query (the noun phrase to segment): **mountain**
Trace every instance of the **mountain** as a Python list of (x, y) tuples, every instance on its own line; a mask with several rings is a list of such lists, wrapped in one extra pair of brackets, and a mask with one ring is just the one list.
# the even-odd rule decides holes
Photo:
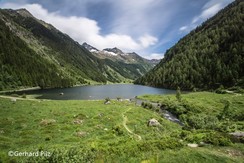
[(164, 58), (150, 71), (145, 75), (137, 79), (134, 83), (159, 87), (176, 89), (178, 86), (184, 89), (189, 90), (194, 88), (207, 89), (214, 89), (222, 86), (229, 87), (237, 85), (244, 86), (244, 18), (244, 2), (240, 0), (236, 0), (225, 8), (184, 37), (175, 45), (173, 47), (166, 51)]
[[(1, 67), (0, 72), (0, 90), (16, 88), (22, 86), (26, 87), (39, 86), (42, 88), (67, 87), (82, 84), (88, 84), (91, 82), (99, 83), (116, 82), (126, 82), (131, 81), (143, 75), (147, 70), (149, 70), (138, 64), (122, 63), (114, 63), (113, 61), (106, 59), (101, 59), (92, 54), (90, 49), (81, 45), (72, 39), (67, 35), (61, 32), (50, 24), (36, 18), (25, 9), (14, 10), (8, 9), (0, 9), (0, 61)], [(93, 51), (98, 50), (94, 48)]]
[(144, 69), (149, 70), (153, 68), (160, 60), (155, 59), (149, 60), (142, 57), (136, 53), (134, 52), (130, 53), (126, 53), (116, 47), (112, 48), (106, 48), (102, 50), (101, 51), (94, 47), (86, 43), (83, 43), (82, 46), (84, 47), (88, 50), (95, 56), (101, 59), (110, 59), (110, 60), (122, 62), (130, 64), (141, 64), (146, 68)]
[(92, 52), (98, 52), (99, 50), (94, 47), (90, 45), (85, 42), (86, 43), (84, 43), (81, 45), (89, 51)]
[(124, 54), (121, 50), (116, 47), (114, 48), (107, 48), (103, 50), (103, 51), (108, 53), (112, 55), (116, 55), (114, 56), (119, 55), (123, 55)]
[(95, 57), (97, 57), (103, 61), (105, 68), (106, 66), (104, 74), (110, 81), (115, 82), (119, 82), (132, 81), (136, 79), (144, 74), (154, 67), (156, 65), (155, 62), (159, 62), (159, 60), (154, 60), (153, 62), (144, 58), (143, 58), (134, 52), (132, 53), (125, 53), (121, 50), (115, 47), (113, 48), (108, 48), (101, 50), (99, 50), (85, 42), (85, 43), (82, 44), (82, 46), (92, 53)]

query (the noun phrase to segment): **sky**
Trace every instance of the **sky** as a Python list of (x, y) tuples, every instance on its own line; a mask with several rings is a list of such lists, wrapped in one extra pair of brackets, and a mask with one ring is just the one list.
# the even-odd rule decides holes
[(77, 41), (81, 44), (85, 42), (101, 50), (105, 48), (111, 48), (116, 47), (125, 52), (135, 52), (144, 57), (150, 59), (158, 59), (163, 58), (164, 52), (178, 42), (177, 41), (203, 22), (214, 15), (223, 8), (235, 0), (0, 0), (0, 8), (9, 8), (13, 9), (26, 8), (35, 17), (51, 24), (61, 31), (67, 34), (76, 41)]

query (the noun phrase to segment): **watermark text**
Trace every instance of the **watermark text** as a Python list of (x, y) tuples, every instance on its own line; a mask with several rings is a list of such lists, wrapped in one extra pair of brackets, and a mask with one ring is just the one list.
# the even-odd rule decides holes
[(25, 151), (9, 151), (8, 154), (8, 156), (13, 157), (49, 157), (51, 156), (51, 152), (45, 151), (39, 151), (31, 152), (27, 151), (29, 152)]

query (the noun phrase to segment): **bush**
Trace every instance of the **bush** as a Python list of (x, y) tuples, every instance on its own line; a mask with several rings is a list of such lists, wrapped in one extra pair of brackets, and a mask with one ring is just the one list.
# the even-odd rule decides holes
[(27, 97), (25, 93), (22, 95), (22, 98), (26, 98)]
[(212, 132), (207, 134), (205, 139), (204, 142), (209, 143), (215, 145), (223, 146), (227, 146), (231, 144), (231, 141), (229, 135), (222, 133), (216, 132)]
[(105, 98), (105, 102), (107, 102), (111, 100), (109, 99), (111, 98), (107, 97)]
[(122, 127), (123, 126), (118, 125), (113, 127), (112, 126), (112, 130), (115, 134), (119, 136), (124, 135), (124, 133)]
[[(218, 127), (219, 122), (217, 118), (217, 117), (209, 115), (202, 114), (198, 114), (198, 115), (193, 114), (191, 115), (183, 117), (185, 118), (184, 121), (190, 128), (199, 129), (216, 129), (217, 125)], [(182, 120), (182, 117), (181, 118)]]
[(176, 98), (179, 102), (181, 102), (181, 98), (182, 99), (180, 87), (177, 87)]

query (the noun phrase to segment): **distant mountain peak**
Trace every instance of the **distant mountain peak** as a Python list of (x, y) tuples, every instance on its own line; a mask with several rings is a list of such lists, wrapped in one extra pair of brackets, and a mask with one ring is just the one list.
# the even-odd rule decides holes
[(111, 52), (117, 54), (117, 55), (121, 55), (125, 53), (124, 52), (116, 47), (112, 48), (107, 48), (102, 50), (104, 51)]
[(92, 52), (98, 52), (100, 51), (96, 48), (88, 44), (88, 43), (85, 42), (81, 45), (84, 47), (89, 51)]

